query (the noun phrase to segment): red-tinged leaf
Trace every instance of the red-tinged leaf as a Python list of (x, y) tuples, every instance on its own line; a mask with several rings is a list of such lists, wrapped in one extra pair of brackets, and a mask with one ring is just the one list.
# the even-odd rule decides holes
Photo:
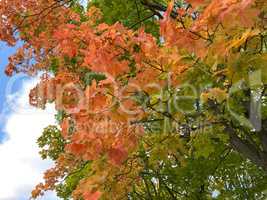
[(71, 143), (67, 145), (66, 146), (66, 150), (73, 154), (77, 156), (79, 156), (83, 155), (86, 150), (86, 145), (84, 144)]
[(14, 65), (10, 63), (10, 65), (9, 63), (5, 69), (5, 74), (8, 76), (12, 76), (15, 70), (15, 66)]
[(122, 147), (118, 146), (118, 147), (111, 148), (108, 153), (108, 156), (111, 163), (116, 166), (120, 166), (127, 157), (128, 154), (126, 150)]
[(60, 125), (61, 127), (61, 132), (63, 137), (66, 138), (67, 138), (69, 130), (69, 120), (66, 118), (65, 117)]
[(187, 11), (183, 8), (179, 8), (178, 10), (177, 8), (177, 14), (178, 12), (179, 16), (185, 16), (186, 12)]
[(104, 31), (108, 29), (109, 27), (106, 23), (102, 23), (97, 26), (97, 27), (99, 31)]
[(95, 191), (97, 192), (85, 192), (83, 195), (84, 200), (98, 200), (101, 196), (101, 192), (99, 191)]

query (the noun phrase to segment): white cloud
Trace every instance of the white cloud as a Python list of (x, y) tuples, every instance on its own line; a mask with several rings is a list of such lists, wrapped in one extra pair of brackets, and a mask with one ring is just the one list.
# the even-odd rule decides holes
[(89, 0), (81, 0), (79, 1), (82, 6), (86, 9), (88, 4)]
[[(7, 117), (6, 123), (4, 126), (4, 130), (7, 135), (7, 140), (5, 140), (3, 144), (0, 144), (0, 200), (24, 200), (28, 199), (31, 191), (35, 185), (42, 181), (42, 175), (45, 170), (52, 166), (52, 162), (42, 160), (38, 154), (38, 147), (36, 143), (37, 138), (39, 137), (44, 127), (50, 124), (54, 124), (55, 120), (54, 117), (55, 111), (52, 105), (48, 106), (46, 110), (41, 110), (28, 106), (28, 97), (29, 91), (35, 84), (37, 80), (28, 80), (23, 82), (22, 87), (15, 96), (16, 100), (16, 109), (12, 109), (12, 111)], [(39, 199), (54, 200), (58, 199), (51, 193)], [(21, 112), (25, 110), (28, 112)]]

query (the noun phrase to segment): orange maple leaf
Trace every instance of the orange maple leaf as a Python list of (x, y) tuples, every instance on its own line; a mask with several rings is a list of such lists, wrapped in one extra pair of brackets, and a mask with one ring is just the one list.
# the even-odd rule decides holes
[(100, 198), (101, 194), (101, 192), (99, 191), (95, 191), (97, 192), (86, 192), (83, 194), (83, 198), (86, 200), (98, 200)]

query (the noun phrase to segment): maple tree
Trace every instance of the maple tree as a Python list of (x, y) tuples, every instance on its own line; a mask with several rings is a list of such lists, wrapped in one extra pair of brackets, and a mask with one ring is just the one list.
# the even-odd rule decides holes
[(5, 71), (10, 76), (21, 73), (32, 75), (42, 73), (39, 84), (31, 90), (29, 96), (31, 105), (44, 109), (47, 103), (54, 103), (57, 113), (56, 117), (58, 124), (47, 127), (38, 141), (42, 158), (54, 160), (55, 166), (44, 173), (44, 183), (38, 184), (32, 193), (32, 197), (36, 198), (48, 190), (56, 190), (58, 197), (89, 200), (106, 199), (209, 199), (213, 198), (226, 199), (266, 199), (267, 175), (267, 114), (266, 93), (267, 81), (266, 70), (267, 48), (266, 44), (267, 4), (264, 0), (198, 0), (178, 1), (148, 0), (114, 1), (96, 0), (88, 3), (87, 10), (77, 0), (4, 0), (0, 2), (1, 21), (0, 39), (11, 45), (22, 42), (21, 48), (11, 57)]

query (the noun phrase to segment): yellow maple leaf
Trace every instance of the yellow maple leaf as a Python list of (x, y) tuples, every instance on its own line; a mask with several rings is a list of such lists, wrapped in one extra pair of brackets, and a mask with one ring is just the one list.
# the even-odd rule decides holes
[(228, 46), (227, 50), (230, 50), (232, 48), (237, 48), (239, 47), (246, 42), (248, 38), (252, 37), (259, 34), (260, 32), (260, 30), (258, 29), (248, 29), (241, 35), (243, 36), (234, 39), (229, 42), (229, 46)]
[(207, 102), (209, 99), (214, 100), (215, 100), (219, 103), (221, 103), (225, 100), (227, 99), (227, 94), (225, 90), (218, 88), (213, 88), (208, 91), (201, 94), (201, 99), (203, 102)]

